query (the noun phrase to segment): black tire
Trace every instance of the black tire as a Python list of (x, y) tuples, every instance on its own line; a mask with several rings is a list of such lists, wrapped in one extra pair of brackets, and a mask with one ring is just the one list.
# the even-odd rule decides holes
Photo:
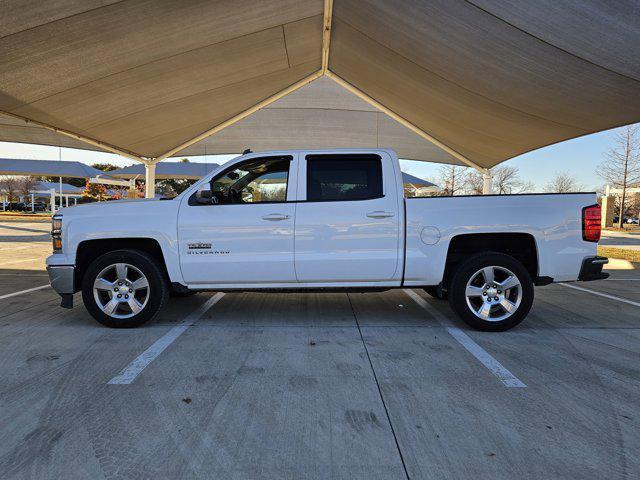
[(447, 293), (439, 286), (427, 286), (429, 287), (424, 287), (423, 289), (427, 294), (436, 299), (441, 300), (446, 300), (448, 297)]
[[(82, 280), (82, 296), (85, 307), (98, 322), (108, 327), (115, 328), (132, 328), (140, 326), (146, 322), (155, 318), (166, 303), (169, 296), (169, 289), (163, 272), (157, 261), (151, 256), (144, 252), (135, 250), (117, 250), (102, 255), (92, 262), (87, 269)], [(94, 283), (98, 275), (106, 268), (117, 263), (126, 263), (136, 268), (146, 277), (148, 285), (147, 293), (148, 297), (144, 306), (139, 312), (127, 318), (115, 318), (105, 313), (97, 303), (94, 297)]]
[[(531, 309), (534, 297), (534, 289), (533, 282), (529, 273), (523, 265), (516, 259), (506, 254), (489, 252), (471, 256), (460, 263), (457, 267), (452, 278), (448, 291), (449, 301), (452, 308), (462, 320), (470, 326), (478, 330), (495, 332), (509, 330), (523, 321)], [(505, 274), (500, 268), (510, 271), (519, 280), (522, 296), (519, 304), (509, 317), (502, 320), (486, 320), (479, 317), (473, 312), (467, 301), (467, 295), (466, 291), (468, 282), (475, 276), (482, 269), (489, 266), (498, 267), (496, 273)], [(483, 306), (490, 297), (489, 302), (496, 302), (493, 298), (487, 295), (475, 297), (469, 302), (473, 305)], [(500, 313), (507, 314), (503, 307), (493, 303), (487, 305), (488, 310), (498, 318)], [(503, 293), (498, 290), (502, 295), (510, 295), (509, 301), (515, 299), (518, 294), (517, 288), (507, 290)], [(479, 279), (485, 279), (482, 275)], [(484, 286), (480, 287), (484, 292)]]

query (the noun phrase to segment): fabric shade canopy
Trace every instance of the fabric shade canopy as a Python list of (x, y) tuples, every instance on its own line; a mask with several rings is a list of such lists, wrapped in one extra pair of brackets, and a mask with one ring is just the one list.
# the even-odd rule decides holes
[(436, 185), (430, 182), (414, 176), (404, 172), (402, 172), (403, 184), (410, 184), (417, 187), (436, 187)]
[[(60, 191), (60, 184), (56, 182), (46, 182), (42, 181), (36, 183), (32, 189), (32, 193), (48, 192), (53, 188), (58, 194)], [(66, 183), (62, 183), (62, 194), (73, 195), (81, 195), (84, 188), (77, 187)]]
[[(215, 163), (170, 162), (160, 162), (156, 168), (156, 179), (198, 179), (213, 171), (220, 166)], [(140, 164), (126, 167), (104, 173), (109, 177), (127, 179), (131, 179), (144, 175), (144, 166)]]
[(26, 159), (0, 159), (0, 175), (19, 175), (48, 176), (74, 178), (87, 178), (106, 173), (77, 161), (32, 160)]
[[(192, 149), (209, 134), (219, 134), (210, 140), (211, 153), (245, 145), (309, 143), (316, 147), (373, 145), (394, 148), (411, 159), (454, 162), (486, 169), (517, 155), (553, 143), (640, 120), (640, 63), (636, 54), (640, 41), (640, 5), (636, 0), (605, 1), (429, 0), (175, 0), (171, 1), (61, 0), (46, 2), (4, 0), (0, 32), (0, 140), (76, 146), (79, 139), (92, 143), (92, 148), (117, 152), (148, 163)], [(376, 114), (345, 101), (332, 105), (333, 98), (307, 110), (282, 112), (274, 108), (258, 111), (324, 74), (390, 116)], [(423, 144), (428, 139), (447, 153), (439, 153)], [(62, 139), (45, 128), (54, 128), (68, 135)]]
[(248, 148), (257, 151), (291, 149), (355, 148), (375, 148), (393, 145), (400, 158), (445, 163), (459, 163), (457, 159), (407, 128), (327, 77), (322, 77), (234, 124), (180, 151), (181, 155), (219, 154), (241, 152)]

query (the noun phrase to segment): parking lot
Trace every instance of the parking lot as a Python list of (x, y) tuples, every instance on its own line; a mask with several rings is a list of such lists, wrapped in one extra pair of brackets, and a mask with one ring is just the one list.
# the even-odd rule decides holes
[(608, 280), (574, 285), (553, 285), (537, 289), (534, 307), (522, 326), (505, 333), (482, 333), (470, 330), (453, 316), (446, 303), (434, 300), (418, 289), (366, 294), (304, 294), (210, 293), (172, 300), (156, 322), (135, 330), (110, 330), (98, 324), (86, 312), (77, 293), (73, 310), (59, 308), (59, 298), (49, 287), (43, 260), (50, 252), (47, 221), (1, 219), (0, 226), (0, 470), (2, 478), (279, 478), (411, 479), (632, 478), (640, 477), (640, 271), (617, 265)]

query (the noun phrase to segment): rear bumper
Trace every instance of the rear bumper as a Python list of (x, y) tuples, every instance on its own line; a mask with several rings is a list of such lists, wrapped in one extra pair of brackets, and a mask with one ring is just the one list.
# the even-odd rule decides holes
[(608, 258), (604, 257), (596, 256), (594, 257), (589, 257), (584, 259), (581, 268), (578, 278), (579, 281), (588, 281), (604, 279), (609, 277), (609, 273), (602, 273), (603, 266), (609, 262)]

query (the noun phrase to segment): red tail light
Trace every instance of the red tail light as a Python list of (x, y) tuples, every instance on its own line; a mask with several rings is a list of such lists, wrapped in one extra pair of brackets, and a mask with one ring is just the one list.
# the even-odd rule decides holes
[(601, 232), (601, 206), (596, 204), (583, 208), (582, 213), (582, 234), (583, 240), (591, 242), (597, 242), (600, 240)]

